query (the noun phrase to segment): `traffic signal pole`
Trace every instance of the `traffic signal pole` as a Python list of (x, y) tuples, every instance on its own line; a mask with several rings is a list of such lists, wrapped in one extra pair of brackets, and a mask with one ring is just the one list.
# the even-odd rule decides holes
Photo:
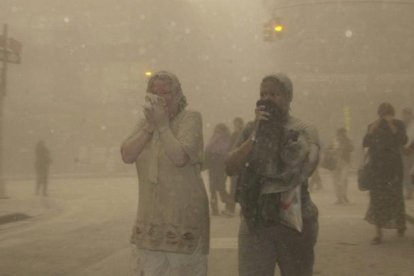
[(8, 28), (7, 24), (4, 24), (3, 29), (3, 38), (4, 42), (3, 53), (2, 67), (1, 76), (0, 99), (0, 199), (7, 198), (6, 193), (6, 187), (4, 179), (3, 166), (3, 137), (4, 139), (3, 124), (4, 102), (7, 89), (7, 80), (8, 58), (7, 44), (8, 38)]

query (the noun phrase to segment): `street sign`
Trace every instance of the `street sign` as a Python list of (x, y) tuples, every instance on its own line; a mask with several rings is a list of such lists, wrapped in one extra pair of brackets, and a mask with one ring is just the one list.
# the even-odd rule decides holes
[(22, 46), (21, 42), (12, 38), (9, 38), (8, 41), (8, 47), (12, 52), (18, 54), (16, 55), (20, 55), (21, 54)]
[[(6, 61), (9, 63), (20, 64), (21, 61), (20, 56), (13, 52), (9, 50), (7, 50), (7, 59)], [(5, 50), (0, 48), (0, 61), (5, 61), (6, 51)]]
[[(12, 38), (8, 38), (6, 44), (6, 40), (4, 35), (0, 35), (0, 61), (5, 61), (11, 63), (19, 64), (21, 60), (20, 59), (21, 52), (22, 48), (22, 43)], [(7, 53), (7, 61), (6, 58), (6, 51)]]

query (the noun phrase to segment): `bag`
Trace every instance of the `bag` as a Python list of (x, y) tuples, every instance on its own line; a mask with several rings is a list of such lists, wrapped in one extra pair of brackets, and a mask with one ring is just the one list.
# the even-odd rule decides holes
[(301, 185), (298, 186), (288, 191), (282, 193), (280, 201), (281, 201), (281, 208), (280, 212), (281, 224), (286, 226), (299, 232), (302, 232), (303, 226), (302, 210), (301, 195)]
[(301, 186), (299, 185), (292, 189), (285, 192), (277, 193), (264, 194), (260, 195), (259, 202), (259, 209), (260, 219), (264, 226), (271, 226), (280, 225), (280, 224), (297, 231), (301, 233), (303, 226), (301, 203)]
[(332, 171), (336, 169), (337, 163), (337, 159), (335, 154), (334, 151), (330, 150), (327, 150), (324, 154), (322, 159), (321, 162), (320, 166), (325, 169)]
[(373, 178), (373, 172), (372, 167), (368, 153), (366, 153), (363, 160), (362, 164), (358, 170), (358, 179), (357, 177), (358, 183), (358, 187), (360, 191), (366, 191), (370, 190), (372, 184)]

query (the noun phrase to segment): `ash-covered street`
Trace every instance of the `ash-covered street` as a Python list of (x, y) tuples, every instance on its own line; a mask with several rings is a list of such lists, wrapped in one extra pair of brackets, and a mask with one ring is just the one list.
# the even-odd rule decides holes
[[(0, 225), (0, 259), (1, 275), (42, 276), (53, 275), (131, 275), (132, 260), (131, 247), (128, 241), (137, 205), (137, 184), (135, 178), (59, 178), (51, 179), (50, 197), (37, 197), (30, 193), (34, 181), (9, 181), (8, 190), (10, 198), (0, 202), (1, 215), (7, 212), (7, 208), (32, 216), (32, 218), (12, 223), (4, 223)], [(386, 231), (383, 245), (371, 245), (370, 241), (374, 234), (374, 228), (363, 220), (368, 199), (367, 195), (357, 190), (355, 180), (351, 181), (350, 205), (336, 205), (328, 175), (323, 174), (324, 186), (323, 190), (313, 192), (313, 198), (320, 210), (320, 232), (316, 250), (315, 275), (414, 275), (414, 238), (412, 226), (408, 224), (408, 230), (405, 237), (399, 238), (394, 231)], [(237, 275), (237, 235), (239, 218), (212, 217), (211, 234), (211, 250), (209, 258), (209, 276), (228, 276)], [(414, 209), (414, 202), (407, 201), (408, 212)]]

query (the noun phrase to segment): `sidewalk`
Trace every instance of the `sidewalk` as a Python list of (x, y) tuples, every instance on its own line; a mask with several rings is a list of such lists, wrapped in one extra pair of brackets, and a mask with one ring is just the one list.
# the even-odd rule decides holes
[(38, 196), (34, 195), (34, 183), (30, 180), (9, 180), (7, 183), (7, 198), (3, 199), (0, 199), (0, 231), (11, 227), (18, 223), (26, 222), (58, 211), (59, 207), (58, 206), (53, 198)]
[[(59, 208), (53, 195), (48, 197), (39, 196), (35, 195), (35, 176), (24, 176), (20, 177), (14, 176), (5, 179), (6, 185), (6, 198), (0, 200), (0, 231), (2, 228), (2, 218), (14, 214), (24, 214), (32, 218), (42, 215), (43, 213), (52, 211)], [(123, 173), (121, 174), (100, 175), (94, 174), (57, 174), (51, 175), (50, 180), (52, 182), (61, 182), (62, 180), (79, 179), (115, 179), (129, 176), (129, 174)], [(56, 186), (54, 183), (51, 189), (56, 190)]]

